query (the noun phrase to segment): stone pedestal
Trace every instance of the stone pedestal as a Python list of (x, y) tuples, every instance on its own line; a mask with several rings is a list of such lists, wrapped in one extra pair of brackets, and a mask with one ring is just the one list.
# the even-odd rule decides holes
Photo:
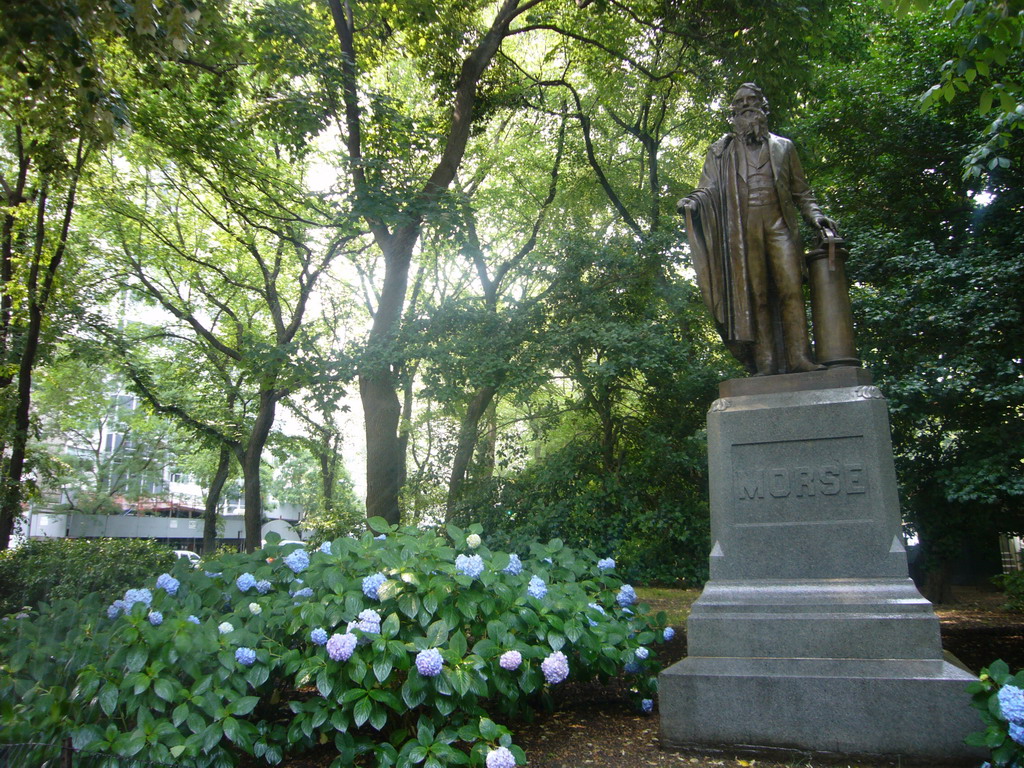
[(983, 752), (963, 746), (963, 737), (981, 727), (965, 689), (974, 676), (942, 656), (937, 616), (907, 576), (886, 403), (867, 372), (856, 368), (837, 368), (819, 372), (724, 382), (708, 417), (709, 458), (713, 547), (710, 557), (710, 579), (687, 621), (688, 657), (662, 673), (660, 680), (661, 739), (664, 747), (896, 756), (928, 763), (976, 765)]

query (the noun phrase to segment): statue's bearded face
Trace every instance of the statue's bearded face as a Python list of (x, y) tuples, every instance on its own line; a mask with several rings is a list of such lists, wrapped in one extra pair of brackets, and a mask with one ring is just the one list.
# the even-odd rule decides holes
[(741, 88), (736, 94), (731, 104), (732, 114), (730, 120), (735, 134), (742, 139), (749, 141), (762, 141), (767, 135), (767, 114), (765, 110), (765, 101), (761, 95), (747, 88)]

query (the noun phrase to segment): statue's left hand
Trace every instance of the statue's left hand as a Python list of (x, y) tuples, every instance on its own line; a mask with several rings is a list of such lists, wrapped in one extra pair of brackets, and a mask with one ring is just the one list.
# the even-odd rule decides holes
[(815, 223), (819, 228), (828, 228), (834, 232), (838, 232), (838, 226), (837, 222), (823, 215), (816, 218)]

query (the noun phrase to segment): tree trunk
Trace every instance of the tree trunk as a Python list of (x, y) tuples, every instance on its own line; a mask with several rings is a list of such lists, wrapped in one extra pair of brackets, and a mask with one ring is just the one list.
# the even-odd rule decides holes
[(243, 457), (242, 466), (243, 475), (245, 551), (252, 552), (262, 546), (262, 501), (260, 472), (263, 449), (274, 421), (278, 393), (272, 390), (263, 390), (259, 397), (259, 407)]
[(366, 506), (368, 519), (379, 515), (391, 524), (398, 524), (400, 520), (399, 497), (405, 458), (398, 429), (401, 409), (395, 383), (390, 371), (379, 368), (371, 374), (365, 373), (359, 376), (360, 393), (363, 406), (367, 452), (367, 489)]
[(459, 437), (450, 475), (446, 509), (446, 519), (451, 520), (470, 465), (478, 437), (479, 422), (489, 407), (497, 390), (495, 386), (485, 386), (478, 390), (468, 405), (460, 427)]
[(224, 444), (219, 450), (219, 456), (217, 468), (211, 480), (205, 503), (202, 554), (208, 556), (213, 554), (216, 549), (216, 537), (217, 509), (223, 489), (230, 472), (231, 449)]

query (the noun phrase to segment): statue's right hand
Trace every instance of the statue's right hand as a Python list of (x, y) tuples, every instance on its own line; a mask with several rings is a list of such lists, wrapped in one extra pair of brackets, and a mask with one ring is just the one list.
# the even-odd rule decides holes
[(689, 198), (683, 198), (677, 202), (677, 212), (683, 216), (688, 211), (692, 214), (697, 213), (697, 205), (695, 201)]

